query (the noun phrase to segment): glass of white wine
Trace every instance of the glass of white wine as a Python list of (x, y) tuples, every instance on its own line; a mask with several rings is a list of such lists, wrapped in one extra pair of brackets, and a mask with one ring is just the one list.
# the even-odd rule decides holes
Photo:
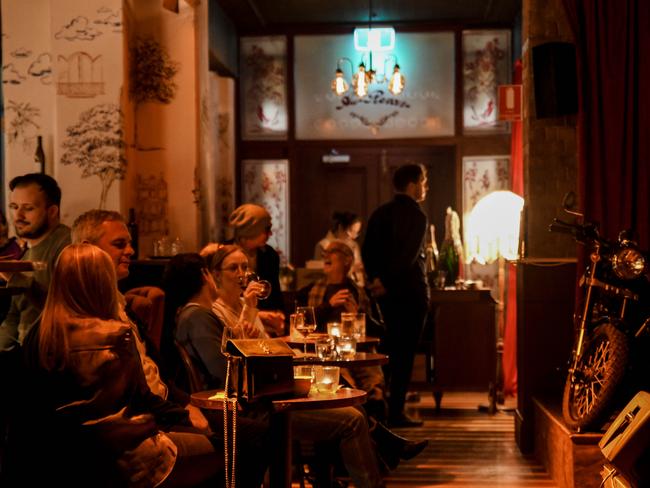
[(242, 327), (238, 325), (232, 327), (225, 326), (222, 332), (221, 353), (225, 356), (230, 356), (230, 354), (227, 350), (227, 343), (229, 340), (244, 339), (245, 335), (244, 331)]
[(302, 307), (296, 307), (296, 314), (303, 317), (301, 321), (295, 325), (295, 329), (303, 336), (304, 340), (304, 350), (305, 356), (307, 351), (307, 338), (309, 334), (315, 332), (317, 326), (315, 318), (314, 308), (311, 306), (306, 306)]

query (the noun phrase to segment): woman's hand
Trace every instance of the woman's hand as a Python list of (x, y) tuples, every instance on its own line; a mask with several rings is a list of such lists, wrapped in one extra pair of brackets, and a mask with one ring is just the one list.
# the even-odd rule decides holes
[(266, 330), (269, 335), (274, 336), (280, 336), (284, 335), (285, 323), (285, 316), (283, 312), (279, 311), (260, 311), (258, 315), (264, 326)]
[(263, 291), (263, 286), (257, 282), (253, 281), (247, 287), (244, 291), (242, 296), (246, 305), (253, 308), (257, 308), (258, 298), (258, 294)]

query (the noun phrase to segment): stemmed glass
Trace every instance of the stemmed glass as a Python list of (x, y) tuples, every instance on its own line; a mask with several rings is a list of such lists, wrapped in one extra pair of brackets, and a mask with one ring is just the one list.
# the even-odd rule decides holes
[(221, 351), (223, 355), (227, 357), (232, 355), (227, 351), (227, 344), (228, 340), (243, 339), (245, 338), (245, 333), (243, 329), (240, 325), (236, 325), (232, 327), (227, 326), (223, 328), (222, 334)]
[(251, 282), (256, 282), (263, 287), (257, 294), (257, 298), (261, 300), (267, 299), (270, 295), (272, 287), (271, 283), (269, 281), (260, 279), (260, 277), (255, 273), (249, 270), (243, 277), (240, 281), (240, 284), (243, 290), (245, 290)]
[(295, 328), (304, 338), (304, 352), (306, 356), (307, 340), (307, 336), (311, 333), (315, 332), (317, 325), (315, 318), (314, 307), (312, 306), (300, 306), (296, 308), (296, 315), (302, 316), (302, 320), (300, 320), (295, 324)]

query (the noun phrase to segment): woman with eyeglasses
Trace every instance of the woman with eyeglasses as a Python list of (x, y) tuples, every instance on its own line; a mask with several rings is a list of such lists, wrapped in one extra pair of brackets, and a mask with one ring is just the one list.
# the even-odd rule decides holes
[(244, 329), (244, 333), (247, 338), (266, 337), (265, 329), (259, 316), (260, 312), (258, 308), (258, 296), (262, 289), (262, 285), (255, 281), (245, 284), (245, 277), (249, 269), (248, 259), (240, 247), (232, 244), (210, 244), (201, 251), (201, 256), (205, 259), (209, 266), (218, 290), (218, 298), (212, 303), (212, 310), (223, 323), (240, 325)]
[[(206, 390), (222, 388), (225, 381), (226, 361), (220, 346), (224, 327), (234, 327), (243, 323), (249, 337), (251, 333), (262, 334), (262, 325), (256, 313), (257, 294), (260, 290), (260, 284), (252, 281), (243, 292), (240, 283), (248, 266), (246, 255), (236, 245), (209, 244), (200, 253), (209, 265), (210, 279), (204, 273), (193, 281), (204, 283), (200, 293), (187, 297), (178, 314), (175, 337), (185, 348), (199, 366)], [(384, 487), (374, 446), (369, 435), (367, 421), (363, 412), (353, 406), (325, 410), (292, 412), (292, 429), (294, 438), (315, 442), (332, 442), (337, 446), (344, 464), (357, 487), (364, 488)], [(173, 277), (167, 273), (166, 281), (180, 283), (180, 275)], [(210, 293), (211, 278), (217, 287)], [(170, 261), (170, 265), (181, 258), (176, 256)], [(213, 295), (219, 296), (216, 301), (210, 302)], [(256, 413), (244, 411), (244, 415)], [(183, 286), (184, 292), (191, 288)]]

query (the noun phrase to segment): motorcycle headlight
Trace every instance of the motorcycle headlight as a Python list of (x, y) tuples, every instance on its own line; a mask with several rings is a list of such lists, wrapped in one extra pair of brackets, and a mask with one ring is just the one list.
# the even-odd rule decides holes
[(615, 255), (612, 262), (614, 271), (617, 276), (622, 279), (633, 279), (639, 277), (644, 272), (646, 261), (643, 255), (638, 250), (629, 248), (620, 251)]

